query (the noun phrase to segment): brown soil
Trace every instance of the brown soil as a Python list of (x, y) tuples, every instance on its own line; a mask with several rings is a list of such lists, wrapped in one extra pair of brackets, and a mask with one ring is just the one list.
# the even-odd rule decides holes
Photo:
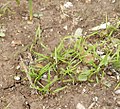
[[(24, 81), (23, 83), (14, 81), (14, 76), (19, 74), (22, 78), (26, 77), (19, 71), (15, 69), (18, 64), (18, 54), (27, 51), (23, 48), (28, 45), (31, 44), (34, 39), (35, 35), (35, 30), (38, 25), (40, 25), (42, 30), (43, 30), (42, 34), (42, 38), (45, 45), (48, 45), (50, 52), (57, 45), (61, 38), (67, 35), (73, 34), (77, 28), (83, 28), (84, 32), (91, 28), (100, 24), (106, 20), (106, 14), (107, 14), (109, 22), (115, 22), (120, 16), (120, 0), (115, 0), (115, 3), (112, 3), (113, 0), (68, 0), (73, 3), (73, 7), (69, 9), (63, 11), (69, 16), (66, 18), (62, 12), (61, 7), (67, 0), (33, 0), (33, 9), (35, 13), (41, 13), (44, 15), (40, 19), (36, 18), (33, 18), (33, 24), (28, 24), (26, 19), (28, 18), (28, 6), (26, 0), (21, 0), (20, 6), (17, 6), (15, 2), (13, 2), (9, 5), (15, 13), (9, 13), (0, 18), (1, 27), (6, 29), (5, 35), (6, 34), (5, 38), (0, 38), (0, 109), (75, 109), (77, 104), (80, 103), (84, 105), (87, 109), (93, 103), (93, 109), (119, 109), (120, 104), (119, 102), (119, 106), (116, 102), (116, 97), (113, 92), (114, 92), (115, 83), (114, 78), (108, 77), (107, 78), (111, 83), (111, 87), (107, 88), (103, 85), (84, 83), (78, 84), (71, 86), (63, 91), (53, 96), (49, 95), (44, 97), (38, 94), (34, 90), (30, 88), (28, 82)], [(4, 4), (8, 0), (0, 0), (0, 5)], [(68, 28), (66, 31), (64, 28), (66, 25)], [(12, 44), (12, 41), (15, 41), (16, 45)], [(37, 50), (40, 51), (42, 50)]]

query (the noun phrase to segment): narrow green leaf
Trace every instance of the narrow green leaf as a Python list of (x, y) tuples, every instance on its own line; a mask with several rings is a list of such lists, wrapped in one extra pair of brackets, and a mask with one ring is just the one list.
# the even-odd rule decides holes
[(19, 5), (20, 4), (20, 0), (16, 0), (17, 4)]
[(29, 12), (30, 20), (34, 19), (33, 18), (33, 11), (32, 0), (29, 0), (28, 2), (29, 8)]
[(57, 93), (65, 89), (66, 87), (67, 89), (67, 86), (63, 86), (65, 87), (57, 88), (57, 89), (53, 91), (53, 93)]

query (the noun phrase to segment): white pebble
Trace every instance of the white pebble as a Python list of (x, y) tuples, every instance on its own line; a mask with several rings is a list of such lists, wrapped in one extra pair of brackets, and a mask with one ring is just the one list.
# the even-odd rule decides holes
[(119, 89), (115, 91), (115, 94), (118, 94), (116, 95), (120, 94), (120, 89)]
[(16, 66), (17, 71), (19, 68), (20, 70), (20, 65)]
[(82, 92), (83, 95), (86, 91), (86, 89), (83, 89)]
[(74, 36), (79, 37), (77, 36), (82, 36), (83, 34), (82, 35), (83, 29), (81, 28), (77, 28), (75, 32)]
[(14, 76), (14, 78), (17, 82), (18, 81), (21, 79), (20, 76)]
[(86, 3), (91, 3), (93, 1), (91, 0), (86, 0)]
[(45, 73), (43, 76), (44, 79), (47, 79), (47, 75)]
[(101, 24), (98, 26), (94, 27), (88, 30), (93, 31), (102, 30), (107, 28), (107, 26), (110, 26), (110, 22), (106, 22), (108, 23)]
[(69, 30), (68, 29), (67, 25), (63, 27), (65, 30)]
[(93, 98), (93, 101), (96, 102), (98, 101), (98, 97), (97, 96)]
[(116, 1), (117, 0), (112, 0), (111, 3), (115, 3)]
[(99, 51), (97, 49), (97, 54), (99, 55), (103, 55), (105, 53), (101, 51)]
[(76, 109), (85, 109), (85, 107), (80, 103), (78, 103), (76, 107)]
[(66, 2), (64, 5), (65, 8), (68, 8), (73, 7), (73, 4), (70, 2)]

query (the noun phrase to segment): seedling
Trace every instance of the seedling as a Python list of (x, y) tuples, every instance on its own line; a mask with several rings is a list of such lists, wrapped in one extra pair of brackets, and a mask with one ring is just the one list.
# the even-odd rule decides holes
[[(85, 37), (80, 36), (79, 38), (78, 36), (76, 40), (74, 36), (68, 36), (62, 39), (60, 42), (57, 47), (55, 47), (53, 51), (47, 55), (40, 53), (34, 51), (32, 47), (34, 46), (37, 40), (40, 40), (40, 44), (44, 42), (41, 42), (41, 30), (39, 25), (36, 31), (36, 34), (33, 46), (31, 47), (31, 51), (36, 58), (35, 63), (34, 65), (30, 65), (29, 68), (29, 72), (30, 76), (32, 79), (32, 88), (36, 89), (41, 92), (44, 93), (55, 93), (67, 88), (67, 83), (71, 83), (73, 84), (79, 82), (83, 82), (87, 81), (91, 82), (95, 82), (95, 80), (98, 84), (99, 82), (106, 74), (106, 67), (107, 69), (110, 64), (114, 69), (116, 66), (116, 72), (120, 67), (120, 41), (118, 38), (114, 39), (116, 41), (113, 41), (112, 37), (111, 37), (115, 31), (117, 31), (116, 27), (113, 27), (107, 30), (108, 31), (107, 35), (104, 36), (105, 40), (104, 40), (100, 38), (97, 42), (97, 39), (96, 42), (91, 44), (89, 41), (89, 39), (97, 36), (100, 35), (100, 31), (97, 31)], [(97, 50), (101, 50), (98, 54)], [(60, 83), (62, 85), (57, 85)], [(60, 87), (55, 87), (55, 86), (59, 86)], [(117, 44), (116, 45), (116, 46), (113, 45)], [(119, 85), (120, 84), (116, 85), (119, 86)]]
[(31, 8), (33, 8), (32, 4), (32, 0), (29, 0), (28, 2), (29, 8), (29, 10), (30, 22), (33, 18), (33, 9)]
[[(33, 7), (32, 0), (28, 0), (28, 4), (29, 12), (29, 18), (31, 22), (33, 18)], [(16, 0), (16, 2), (19, 6), (20, 4), (20, 0)]]
[(20, 0), (16, 0), (17, 4), (19, 5), (20, 4)]
[(0, 7), (0, 17), (1, 17), (7, 13), (10, 12), (12, 12), (10, 7), (9, 6), (10, 2), (8, 1), (7, 3), (1, 6)]

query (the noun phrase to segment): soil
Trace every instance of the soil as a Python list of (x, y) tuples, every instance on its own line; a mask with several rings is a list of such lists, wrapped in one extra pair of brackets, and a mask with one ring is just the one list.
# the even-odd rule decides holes
[[(40, 25), (42, 32), (42, 39), (43, 43), (49, 47), (49, 51), (53, 50), (55, 46), (59, 43), (60, 39), (65, 36), (73, 34), (77, 28), (82, 28), (85, 33), (91, 28), (100, 24), (106, 21), (106, 14), (108, 18), (108, 21), (114, 23), (120, 16), (120, 0), (69, 0), (73, 4), (73, 7), (66, 9), (63, 8), (63, 4), (68, 1), (68, 0), (33, 0), (33, 7), (34, 13), (40, 13), (44, 15), (39, 18), (33, 18), (32, 24), (28, 23), (28, 0), (22, 0), (19, 7), (15, 2), (11, 2), (9, 5), (12, 11), (1, 17), (0, 18), (0, 26), (5, 29), (6, 36), (4, 38), (0, 38), (0, 109), (75, 109), (77, 104), (80, 103), (87, 109), (120, 109), (120, 103), (115, 100), (120, 99), (120, 95), (115, 95), (114, 90), (116, 83), (114, 78), (108, 76), (105, 80), (107, 80), (110, 82), (111, 86), (108, 88), (103, 85), (94, 83), (79, 83), (75, 85), (72, 85), (68, 88), (60, 92), (55, 95), (48, 95), (44, 96), (39, 94), (34, 90), (29, 87), (29, 83), (26, 81), (21, 82), (17, 82), (13, 79), (15, 75), (20, 75), (22, 79), (26, 76), (16, 69), (18, 64), (18, 60), (19, 54), (23, 52), (27, 52), (25, 48), (28, 45), (32, 43), (35, 37), (35, 31), (38, 25)], [(0, 6), (8, 1), (7, 0), (0, 0)], [(37, 51), (41, 51), (39, 47), (38, 47)], [(67, 29), (65, 28), (67, 25)]]

